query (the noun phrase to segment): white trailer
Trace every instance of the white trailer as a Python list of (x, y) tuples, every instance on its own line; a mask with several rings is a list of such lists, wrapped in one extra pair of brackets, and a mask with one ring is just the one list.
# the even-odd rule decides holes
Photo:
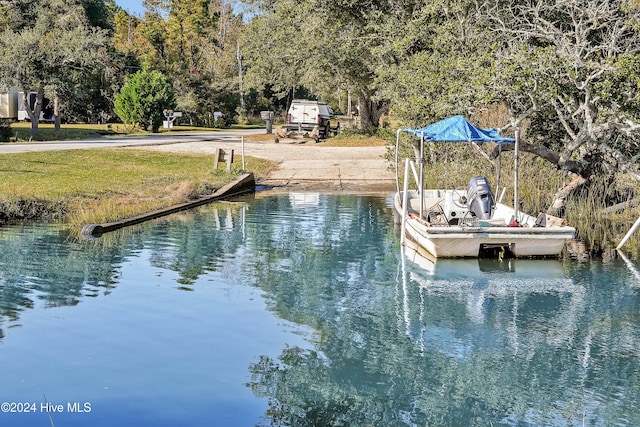
[(13, 89), (7, 92), (0, 93), (0, 119), (18, 120), (18, 101), (19, 95), (17, 90)]
[[(28, 102), (29, 100), (29, 107), (24, 104), (22, 93), (18, 94), (17, 115), (17, 121), (31, 121), (27, 109), (28, 108), (33, 112), (37, 96), (37, 92), (30, 92)], [(50, 100), (44, 96), (43, 101), (43, 105), (42, 109), (40, 113), (39, 121), (53, 121), (54, 118), (53, 111)]]

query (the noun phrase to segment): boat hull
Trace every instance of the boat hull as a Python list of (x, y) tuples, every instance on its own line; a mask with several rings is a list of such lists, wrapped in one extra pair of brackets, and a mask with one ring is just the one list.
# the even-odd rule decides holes
[[(549, 257), (558, 256), (562, 251), (567, 240), (573, 238), (575, 234), (575, 229), (566, 225), (541, 227), (533, 227), (534, 218), (528, 215), (521, 215), (523, 227), (509, 227), (507, 218), (502, 226), (495, 226), (487, 223), (483, 226), (453, 225), (432, 225), (412, 214), (404, 219), (405, 229), (405, 237), (411, 239), (435, 257), (440, 258), (467, 257), (478, 258), (485, 249), (496, 248), (498, 251), (508, 249), (514, 257)], [(496, 207), (496, 212), (502, 217), (507, 217), (514, 211), (504, 205)], [(398, 214), (402, 216), (402, 196), (399, 192), (395, 198), (395, 209)]]

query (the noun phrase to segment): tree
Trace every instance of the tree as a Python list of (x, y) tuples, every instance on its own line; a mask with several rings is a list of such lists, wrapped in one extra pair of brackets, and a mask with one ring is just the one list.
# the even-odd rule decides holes
[(162, 73), (156, 71), (142, 70), (129, 77), (115, 99), (115, 112), (124, 123), (138, 126), (144, 129), (151, 128), (152, 132), (157, 132), (163, 121), (163, 110), (175, 108), (176, 104), (172, 86), (167, 80)]
[[(423, 125), (453, 114), (471, 115), (500, 105), (506, 107), (507, 115), (502, 123), (492, 125), (507, 131), (516, 127), (523, 128), (521, 149), (535, 154), (564, 171), (569, 179), (566, 186), (559, 190), (548, 212), (555, 215), (562, 214), (566, 198), (581, 186), (597, 179), (612, 180), (616, 172), (624, 171), (639, 179), (637, 169), (640, 108), (638, 89), (640, 81), (638, 24), (640, 20), (638, 6), (623, 2), (582, 0), (571, 2), (557, 2), (548, 0), (467, 2), (440, 0), (411, 15), (402, 37), (393, 37), (386, 43), (388, 52), (398, 57), (407, 56), (381, 75), (385, 90), (401, 120), (410, 124)], [(434, 13), (437, 7), (445, 13)]]
[(470, 115), (493, 100), (493, 93), (487, 92), (487, 83), (493, 73), (493, 50), (492, 41), (483, 28), (475, 23), (477, 14), (471, 1), (437, 0), (426, 4), (416, 5), (410, 10), (397, 9), (393, 14), (385, 15), (378, 26), (388, 37), (384, 38), (376, 49), (377, 53), (394, 59), (389, 66), (380, 71), (377, 81), (385, 98), (390, 99), (394, 115), (407, 125), (420, 127), (454, 114)]
[(494, 90), (502, 92), (499, 99), (508, 106), (513, 127), (529, 122), (522, 149), (533, 153), (552, 163), (569, 174), (570, 182), (557, 193), (549, 213), (556, 214), (563, 213), (566, 198), (576, 189), (594, 179), (612, 179), (618, 171), (626, 172), (640, 181), (636, 166), (640, 150), (640, 97), (638, 91), (640, 84), (640, 73), (637, 66), (640, 62), (638, 25), (640, 21), (640, 8), (624, 2), (583, 0), (571, 2), (552, 2), (539, 0), (531, 3), (519, 3), (515, 8), (512, 3), (488, 2), (480, 7), (480, 12), (488, 25), (497, 30), (497, 36), (502, 44), (496, 63), (496, 77), (493, 83)]
[(143, 20), (130, 16), (123, 11), (116, 15), (115, 47), (119, 53), (129, 56), (135, 56), (143, 67), (160, 71), (170, 78), (174, 87), (178, 108), (195, 124), (209, 123), (214, 111), (221, 111), (229, 118), (233, 117), (238, 101), (238, 71), (235, 59), (237, 35), (242, 24), (242, 18), (234, 13), (231, 3), (226, 0), (144, 0), (146, 10)]
[[(39, 116), (42, 109), (45, 91), (50, 92), (57, 105), (65, 100), (61, 97), (65, 92), (64, 87), (73, 84), (72, 77), (88, 70), (93, 70), (105, 62), (106, 31), (98, 27), (91, 26), (86, 14), (85, 3), (79, 0), (64, 1), (60, 0), (43, 0), (35, 3), (25, 0), (18, 0), (0, 5), (0, 9), (11, 19), (0, 20), (0, 29), (2, 33), (0, 40), (0, 55), (3, 59), (0, 65), (0, 82), (2, 86), (15, 86), (21, 88), (24, 105), (28, 105), (29, 93), (34, 90), (37, 94), (34, 110), (27, 108), (31, 124), (31, 135), (37, 134)], [(57, 126), (59, 126), (59, 111), (54, 111), (58, 116)], [(87, 6), (95, 3), (87, 0)]]
[(379, 86), (374, 83), (378, 71), (388, 65), (388, 58), (376, 56), (373, 49), (379, 42), (379, 35), (374, 23), (386, 7), (386, 2), (363, 5), (359, 2), (325, 1), (298, 2), (290, 0), (276, 2), (257, 0), (251, 3), (255, 16), (247, 26), (242, 39), (242, 46), (247, 66), (246, 82), (248, 86), (261, 91), (268, 90), (278, 97), (295, 96), (297, 89), (305, 88), (322, 100), (335, 96), (340, 91), (349, 91), (358, 95), (362, 127), (378, 127), (381, 115), (388, 110), (388, 101), (379, 96)]

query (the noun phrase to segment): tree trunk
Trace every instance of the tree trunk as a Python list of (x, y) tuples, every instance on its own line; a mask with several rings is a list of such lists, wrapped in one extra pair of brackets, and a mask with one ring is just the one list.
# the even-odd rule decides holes
[(383, 114), (385, 114), (388, 109), (388, 104), (385, 102), (373, 101), (370, 95), (362, 93), (359, 102), (359, 111), (361, 127), (362, 129), (371, 128), (378, 128), (380, 120)]
[(238, 68), (238, 79), (240, 102), (240, 119), (243, 123), (246, 119), (246, 115), (244, 98), (243, 85), (243, 72), (241, 55), (239, 41), (237, 43), (237, 49), (236, 53)]
[[(520, 140), (519, 149), (522, 152), (529, 152), (553, 164), (558, 168), (574, 174), (583, 175), (586, 173), (584, 166), (580, 161), (572, 160), (561, 161), (559, 154), (552, 150), (541, 145), (530, 144), (523, 140)], [(514, 144), (502, 144), (501, 151), (503, 152), (515, 150)], [(490, 159), (496, 159), (500, 153), (500, 149), (496, 146), (490, 155)]]
[(59, 111), (59, 100), (58, 96), (54, 96), (54, 130), (56, 134), (60, 134), (61, 121)]
[(586, 183), (586, 178), (576, 174), (572, 174), (572, 180), (562, 188), (556, 192), (553, 203), (551, 205), (547, 210), (547, 214), (558, 217), (564, 217), (566, 209), (566, 201), (570, 194), (580, 187)]
[(42, 108), (44, 100), (44, 87), (40, 87), (36, 94), (36, 99), (32, 110), (30, 103), (30, 93), (26, 89), (22, 93), (22, 98), (24, 107), (30, 120), (30, 130), (31, 136), (37, 135), (40, 115)]
[(640, 198), (635, 198), (625, 202), (619, 203), (608, 207), (601, 210), (600, 213), (607, 214), (618, 213), (622, 212), (627, 209), (636, 207), (640, 205)]

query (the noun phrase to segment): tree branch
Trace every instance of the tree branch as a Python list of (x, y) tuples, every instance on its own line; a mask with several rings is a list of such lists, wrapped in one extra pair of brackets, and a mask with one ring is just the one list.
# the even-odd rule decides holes
[[(581, 175), (584, 171), (584, 167), (581, 162), (573, 160), (567, 160), (561, 163), (561, 156), (554, 151), (541, 145), (531, 144), (521, 140), (519, 144), (519, 149), (522, 151), (534, 154), (554, 165), (559, 169)], [(490, 155), (490, 159), (495, 159), (500, 155), (500, 150), (497, 145), (492, 151)], [(503, 152), (508, 151), (513, 151), (515, 148), (513, 144), (503, 144), (502, 149)]]

